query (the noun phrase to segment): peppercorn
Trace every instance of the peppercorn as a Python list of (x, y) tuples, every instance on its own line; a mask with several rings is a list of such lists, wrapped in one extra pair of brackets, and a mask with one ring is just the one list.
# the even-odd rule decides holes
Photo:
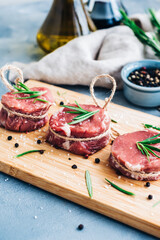
[(37, 144), (41, 144), (41, 140), (39, 138), (37, 141)]
[(12, 136), (8, 136), (8, 138), (7, 138), (9, 141), (12, 140)]
[(60, 105), (64, 105), (64, 102), (62, 101), (61, 100)]
[(60, 149), (60, 147), (56, 145), (55, 144), (54, 148), (59, 149)]
[(19, 146), (19, 144), (17, 143), (15, 143), (15, 147), (18, 148)]
[(149, 194), (151, 195), (148, 195), (148, 199), (150, 200), (153, 199), (153, 195)]
[(159, 87), (160, 85), (160, 71), (159, 69), (151, 68), (141, 67), (143, 68), (137, 69), (129, 74), (128, 79), (128, 80), (137, 85), (143, 86), (146, 87)]
[(150, 187), (150, 182), (146, 182), (145, 186), (148, 187)]
[(111, 145), (113, 145), (114, 140), (112, 140), (110, 144)]
[(73, 164), (75, 165), (72, 165), (72, 169), (77, 169), (77, 165)]
[(71, 160), (71, 158), (68, 158), (68, 160)]
[(41, 150), (39, 151), (41, 155), (42, 154), (44, 153), (44, 150)]
[(89, 155), (87, 154), (83, 157), (86, 159), (88, 159)]
[(95, 163), (98, 163), (96, 164), (100, 163), (100, 159), (99, 158), (95, 158)]
[(142, 67), (143, 70), (146, 70), (146, 67)]
[(78, 230), (82, 230), (84, 227), (83, 223), (82, 225), (81, 223), (78, 227)]

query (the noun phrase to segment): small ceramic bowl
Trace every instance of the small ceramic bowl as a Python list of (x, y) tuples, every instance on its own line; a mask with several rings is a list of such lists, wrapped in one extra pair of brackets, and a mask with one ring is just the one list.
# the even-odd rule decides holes
[(126, 65), (122, 68), (121, 75), (122, 79), (124, 83), (124, 95), (128, 100), (134, 104), (145, 107), (155, 107), (160, 105), (160, 87), (145, 87), (137, 85), (129, 81), (128, 78), (129, 74), (133, 71), (142, 67), (151, 68), (156, 68), (160, 69), (160, 61), (156, 60), (141, 60), (143, 61), (138, 61), (130, 63)]

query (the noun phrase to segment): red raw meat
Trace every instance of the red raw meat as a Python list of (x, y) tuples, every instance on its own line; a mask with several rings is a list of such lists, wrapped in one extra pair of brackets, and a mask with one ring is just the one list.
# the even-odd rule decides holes
[[(35, 98), (27, 99), (17, 99), (15, 98), (25, 97), (29, 95), (27, 94), (12, 94), (12, 92), (9, 92), (3, 95), (2, 98), (1, 102), (4, 106), (6, 108), (14, 112), (25, 114), (27, 115), (38, 116), (44, 115), (48, 110), (50, 106), (53, 102), (53, 98), (51, 93), (49, 89), (42, 87), (35, 87), (30, 89), (33, 91), (47, 91), (47, 92), (39, 97), (39, 98), (44, 99), (50, 102), (50, 103), (43, 102), (39, 101), (34, 102)], [(34, 119), (29, 117), (17, 116), (16, 114), (8, 113), (3, 107), (0, 111), (0, 126), (4, 127), (9, 130), (21, 132), (32, 131), (43, 127), (46, 123), (48, 119), (47, 115), (43, 118), (39, 119), (38, 118)]]
[[(138, 141), (142, 141), (155, 135), (157, 135), (157, 132), (149, 130), (145, 130), (147, 131), (139, 131), (131, 133), (128, 133), (120, 136), (115, 139), (113, 144), (112, 147), (110, 159), (110, 164), (115, 168), (119, 170), (125, 176), (139, 180), (158, 180), (160, 177), (160, 158), (157, 157), (151, 154), (150, 157), (150, 163), (148, 160), (146, 156), (142, 154), (140, 150), (139, 151), (136, 145), (137, 140)], [(156, 143), (158, 144), (154, 144), (154, 146), (160, 148), (160, 143)], [(160, 153), (156, 152), (157, 155), (160, 155)]]
[[(82, 104), (81, 107), (86, 110), (89, 111), (94, 111), (99, 110), (99, 112), (94, 115), (90, 118), (81, 122), (76, 124), (71, 125), (67, 124), (72, 121), (72, 120), (77, 114), (66, 113), (67, 110), (68, 112), (68, 108), (64, 108), (57, 113), (56, 113), (51, 116), (49, 124), (51, 129), (57, 133), (63, 136), (65, 136), (73, 138), (88, 138), (95, 137), (107, 131), (108, 129), (108, 131), (105, 136), (99, 139), (87, 141), (70, 141), (60, 138), (62, 137), (55, 136), (53, 132), (50, 129), (47, 138), (50, 143), (55, 147), (65, 149), (73, 153), (80, 155), (90, 155), (96, 152), (104, 147), (108, 144), (110, 136), (110, 129), (109, 131), (110, 123), (110, 117), (109, 117), (107, 112), (103, 109), (94, 105), (86, 105)], [(75, 105), (69, 105), (72, 106), (77, 106)]]

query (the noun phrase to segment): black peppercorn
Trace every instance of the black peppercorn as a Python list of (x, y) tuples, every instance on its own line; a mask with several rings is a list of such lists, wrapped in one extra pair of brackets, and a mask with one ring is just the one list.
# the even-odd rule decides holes
[(41, 144), (41, 140), (39, 138), (37, 141), (37, 144)]
[(39, 151), (41, 155), (42, 154), (44, 153), (44, 150), (41, 150)]
[(148, 195), (148, 199), (150, 200), (153, 199), (153, 195)]
[(60, 105), (64, 105), (64, 102), (62, 101), (61, 100)]
[(71, 158), (68, 158), (68, 160), (71, 160)]
[(85, 157), (83, 158), (88, 159), (89, 155), (87, 154), (83, 156)]
[(59, 149), (59, 146), (55, 145), (54, 148)]
[(110, 144), (111, 145), (113, 145), (114, 140), (112, 140)]
[(98, 163), (96, 164), (100, 163), (100, 159), (99, 158), (95, 158), (95, 163)]
[(150, 187), (150, 182), (146, 182), (145, 186), (148, 187)]
[(8, 140), (12, 140), (12, 136), (8, 136), (7, 140), (8, 138)]
[(17, 143), (15, 143), (15, 147), (18, 148), (19, 146), (19, 144)]
[(75, 165), (72, 165), (73, 170), (74, 169), (77, 169), (77, 165), (73, 164)]
[(84, 227), (83, 223), (82, 225), (81, 223), (78, 227), (78, 230), (82, 230)]

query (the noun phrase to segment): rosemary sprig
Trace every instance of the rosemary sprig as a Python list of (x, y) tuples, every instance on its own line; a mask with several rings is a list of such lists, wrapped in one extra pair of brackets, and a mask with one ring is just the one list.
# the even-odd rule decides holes
[(154, 10), (153, 9), (149, 9), (150, 17), (150, 18), (152, 25), (156, 27), (158, 33), (160, 33), (160, 23), (157, 18)]
[(121, 188), (106, 178), (105, 179), (106, 181), (110, 183), (110, 185), (119, 191), (128, 195), (136, 195), (134, 193), (127, 191)]
[(33, 91), (29, 89), (26, 85), (20, 82), (16, 85), (18, 86), (14, 85), (13, 84), (14, 88), (18, 91), (16, 92), (12, 92), (12, 94), (27, 94), (30, 96), (24, 97), (19, 97), (15, 99), (26, 99), (37, 98), (34, 100), (34, 104), (36, 101), (47, 102), (49, 101), (42, 99), (36, 97), (38, 97), (46, 93), (48, 91)]
[(156, 134), (158, 135), (154, 135), (154, 136), (149, 138), (142, 141), (140, 141), (136, 142), (137, 149), (138, 148), (141, 152), (142, 154), (147, 156), (148, 161), (150, 162), (150, 158), (149, 160), (150, 154), (151, 154), (159, 158), (160, 158), (160, 156), (155, 153), (154, 151), (160, 152), (160, 148), (155, 147), (152, 145), (150, 144), (153, 144), (160, 143), (160, 134)]
[(90, 173), (87, 169), (85, 172), (85, 175), (86, 184), (88, 192), (88, 193), (91, 199), (93, 196), (93, 192), (91, 178)]
[(37, 152), (42, 153), (40, 154), (44, 153), (45, 150), (31, 150), (24, 152), (15, 156), (17, 158), (30, 153)]
[(151, 47), (154, 51), (156, 56), (160, 57), (160, 44), (155, 34), (149, 35), (148, 35), (140, 28), (135, 24), (135, 22), (128, 18), (128, 17), (125, 12), (121, 9), (120, 12), (123, 18), (123, 23), (132, 29), (132, 30), (136, 36), (142, 43), (147, 45)]
[(91, 111), (91, 112), (84, 109), (75, 101), (75, 102), (77, 106), (77, 107), (65, 105), (61, 105), (59, 106), (64, 107), (75, 111), (66, 111), (66, 113), (76, 114), (80, 114), (78, 116), (74, 117), (72, 122), (68, 123), (69, 125), (76, 124), (85, 120), (91, 117), (95, 114), (99, 112), (99, 110), (93, 111)]
[(160, 127), (158, 127), (148, 124), (143, 124), (144, 126), (144, 128), (150, 128), (158, 130), (160, 130)]

